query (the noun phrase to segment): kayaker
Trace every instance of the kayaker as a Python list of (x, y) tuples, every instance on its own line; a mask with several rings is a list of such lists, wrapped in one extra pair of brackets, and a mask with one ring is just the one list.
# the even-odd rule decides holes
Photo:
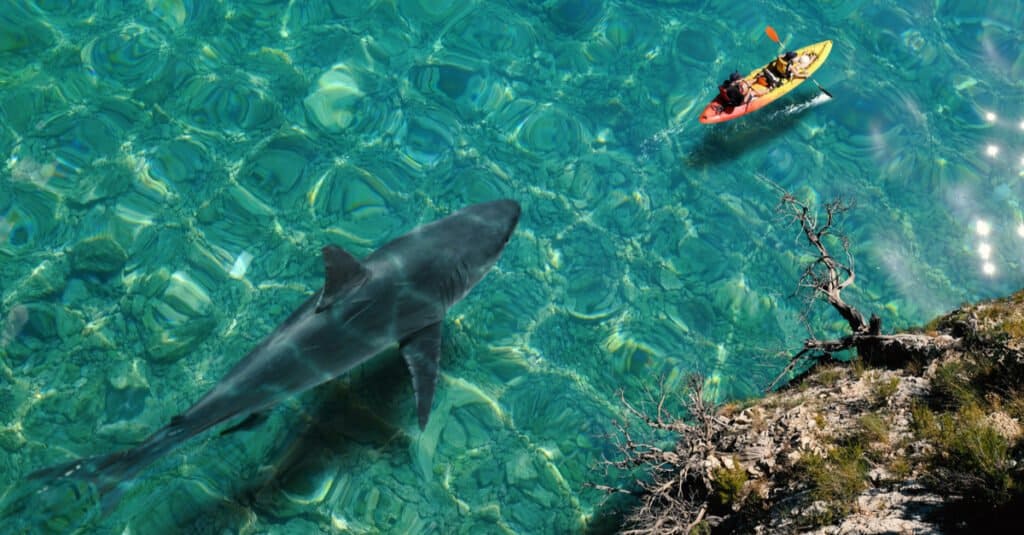
[(797, 56), (796, 52), (788, 51), (784, 54), (779, 56), (773, 61), (761, 72), (764, 79), (764, 85), (771, 89), (776, 87), (785, 81), (794, 78), (808, 78), (795, 64)]
[(728, 79), (724, 80), (719, 87), (719, 97), (723, 106), (728, 107), (735, 107), (744, 104), (748, 99), (750, 91), (750, 85), (742, 76), (739, 72), (733, 72)]

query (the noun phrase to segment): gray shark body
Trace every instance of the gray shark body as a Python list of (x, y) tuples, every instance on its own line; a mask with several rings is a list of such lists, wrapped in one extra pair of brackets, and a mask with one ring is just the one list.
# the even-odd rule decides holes
[(200, 400), (134, 448), (108, 455), (82, 459), (33, 473), (32, 478), (68, 478), (89, 481), (104, 499), (105, 509), (115, 503), (119, 485), (184, 441), (222, 422), (239, 417), (253, 418), (279, 401), (341, 375), (397, 343), (410, 369), (416, 397), (419, 424), (422, 429), (427, 423), (437, 377), (442, 322), (449, 307), (460, 300), (494, 266), (518, 221), (520, 209), (516, 202), (503, 200), (469, 206), (443, 219), (419, 227), (381, 247), (360, 262), (337, 246), (324, 246), (325, 283), (322, 289), (307, 300), (244, 358)]

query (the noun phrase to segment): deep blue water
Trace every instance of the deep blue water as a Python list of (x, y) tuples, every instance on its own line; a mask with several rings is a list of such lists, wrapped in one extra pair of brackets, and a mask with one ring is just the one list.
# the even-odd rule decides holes
[[(623, 476), (601, 471), (600, 459), (614, 455), (611, 420), (624, 417), (617, 392), (638, 403), (662, 384), (671, 395), (693, 371), (705, 375), (708, 393), (722, 400), (759, 394), (805, 337), (795, 283), (811, 252), (776, 210), (781, 187), (818, 206), (839, 197), (857, 204), (841, 222), (856, 261), (857, 281), (843, 296), (866, 313), (878, 313), (888, 330), (920, 324), (962, 302), (1014, 292), (1024, 281), (1024, 55), (1022, 2), (866, 1), (764, 2), (561, 0), (518, 2), (416, 0), (210, 1), (12, 1), (0, 11), (0, 483), (0, 495), (15, 496), (32, 470), (133, 445), (187, 407), (322, 283), (321, 246), (333, 242), (362, 257), (392, 238), (473, 202), (509, 197), (523, 204), (523, 220), (496, 269), (446, 318), (441, 376), (427, 431), (417, 428), (411, 383), (396, 351), (362, 370), (291, 400), (254, 431), (199, 437), (144, 472), (110, 516), (98, 517), (86, 495), (67, 519), (94, 519), (93, 531), (116, 533), (427, 533), (567, 533), (593, 528), (611, 511), (585, 482), (613, 483)], [(809, 82), (759, 113), (709, 128), (696, 119), (729, 71), (754, 69), (781, 51), (763, 32), (773, 25), (789, 48), (832, 38), (833, 54), (813, 78), (836, 97), (828, 100)], [(818, 336), (841, 334), (841, 319), (823, 308), (808, 318)]]

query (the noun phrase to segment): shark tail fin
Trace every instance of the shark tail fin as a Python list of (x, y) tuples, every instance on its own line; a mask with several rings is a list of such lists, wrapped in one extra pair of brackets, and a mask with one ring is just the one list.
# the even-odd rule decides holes
[(27, 476), (29, 480), (40, 481), (46, 486), (52, 486), (71, 483), (73, 488), (88, 487), (88, 492), (83, 492), (86, 496), (93, 495), (101, 500), (105, 512), (113, 507), (120, 497), (120, 487), (122, 483), (132, 478), (142, 467), (139, 462), (138, 448), (108, 454), (79, 459), (33, 472)]
[(86, 478), (76, 477), (82, 472), (81, 465), (89, 460), (83, 459), (36, 472), (26, 481), (16, 483), (0, 509), (0, 514), (11, 533), (77, 533), (83, 531), (102, 515), (101, 499), (94, 485)]
[(0, 508), (1, 517), (17, 519), (16, 533), (66, 533), (77, 532), (113, 510), (126, 490), (134, 483), (135, 477), (140, 471), (181, 442), (175, 420), (171, 424), (154, 433), (143, 443), (133, 448), (109, 454), (83, 458), (39, 470), (28, 475), (26, 484), (19, 486)]
[(119, 500), (123, 491), (120, 487), (124, 470), (123, 458), (128, 451), (80, 459), (32, 472), (2, 508), (2, 517), (15, 520), (15, 529), (11, 532), (24, 533), (75, 533), (85, 530), (101, 517), (112, 510)]

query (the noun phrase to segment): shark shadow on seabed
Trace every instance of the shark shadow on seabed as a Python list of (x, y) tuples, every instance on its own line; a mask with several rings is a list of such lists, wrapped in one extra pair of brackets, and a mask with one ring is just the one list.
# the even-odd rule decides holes
[[(417, 438), (398, 423), (407, 421), (409, 406), (403, 403), (409, 384), (409, 377), (397, 351), (390, 351), (352, 373), (348, 378), (322, 385), (302, 396), (297, 405), (278, 408), (278, 426), (265, 425), (251, 431), (243, 431), (224, 438), (220, 444), (210, 443), (192, 458), (204, 464), (196, 469), (206, 481), (169, 476), (167, 483), (180, 503), (170, 503), (169, 497), (154, 492), (136, 493), (136, 504), (151, 511), (155, 518), (148, 526), (127, 515), (118, 520), (132, 521), (133, 527), (186, 532), (235, 532), (257, 517), (269, 523), (298, 514), (314, 518), (326, 508), (344, 510), (350, 504), (330, 502), (333, 495), (352, 497), (351, 491), (338, 492), (336, 486), (355, 488), (344, 476), (359, 476), (341, 468), (369, 455), (396, 459), (399, 463), (411, 455), (411, 445)], [(244, 455), (247, 441), (254, 439), (253, 433), (271, 433), (259, 455)], [(221, 455), (238, 459), (238, 476), (234, 479), (219, 478), (220, 474), (235, 470), (218, 465)], [(211, 479), (216, 480), (215, 489), (206, 489)]]
[[(82, 480), (64, 479), (53, 482), (30, 480), (4, 501), (2, 516), (15, 533), (119, 533), (127, 525), (161, 533), (180, 532), (235, 532), (253, 516), (279, 518), (282, 510), (293, 509), (296, 491), (312, 478), (328, 478), (339, 474), (336, 461), (368, 447), (385, 456), (408, 455), (414, 437), (396, 424), (407, 418), (408, 407), (402, 404), (410, 380), (397, 349), (364, 364), (345, 378), (325, 383), (300, 396), (295, 405), (277, 407), (265, 425), (220, 436), (214, 435), (195, 449), (187, 477), (166, 462), (155, 469), (162, 474), (135, 480), (139, 485), (124, 496), (131, 501), (133, 512), (104, 512), (101, 508), (101, 496)], [(246, 441), (266, 442), (265, 447), (246, 447)], [(266, 453), (258, 458), (243, 454), (254, 449)], [(230, 479), (219, 477), (235, 468), (239, 472)], [(236, 459), (236, 466), (227, 467), (225, 459)], [(146, 511), (145, 518), (138, 518), (138, 511)], [(271, 425), (276, 418), (280, 425)]]
[(790, 101), (785, 106), (768, 113), (756, 114), (723, 124), (706, 127), (701, 138), (686, 156), (685, 161), (691, 167), (714, 166), (735, 160), (748, 152), (776, 139), (781, 135), (795, 128), (806, 113), (811, 109), (832, 99), (823, 93), (817, 93), (812, 98), (784, 99), (783, 102)]

